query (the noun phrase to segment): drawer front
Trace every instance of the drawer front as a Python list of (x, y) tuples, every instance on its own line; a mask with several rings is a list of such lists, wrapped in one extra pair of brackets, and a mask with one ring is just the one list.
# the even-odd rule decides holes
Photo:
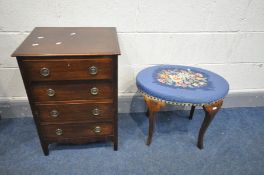
[(47, 125), (41, 125), (40, 128), (44, 138), (56, 138), (60, 139), (67, 138), (89, 137), (93, 137), (106, 136), (113, 135), (113, 127), (111, 123), (105, 123), (89, 124), (83, 123), (81, 124), (75, 124)]
[(92, 59), (50, 59), (42, 60), (38, 59), (34, 60), (34, 59), (23, 60), (22, 65), (25, 73), (27, 77), (30, 81), (40, 81), (63, 80), (77, 80), (100, 79), (112, 79), (112, 58), (100, 58), (96, 59), (90, 58)]
[(37, 102), (52, 101), (57, 101), (78, 100), (89, 100), (104, 99), (108, 99), (112, 98), (113, 90), (112, 83), (107, 81), (99, 82), (87, 82), (83, 81), (85, 82), (76, 82), (72, 83), (70, 82), (60, 83), (56, 82), (42, 83), (38, 83), (32, 84), (31, 89), (33, 101)]
[(94, 102), (96, 103), (78, 103), (56, 104), (36, 104), (35, 106), (38, 113), (38, 117), (40, 120), (40, 122), (55, 122), (53, 123), (76, 121), (90, 121), (94, 122), (101, 121), (107, 121), (105, 120), (112, 121), (113, 119), (113, 104), (111, 103), (103, 103), (105, 102), (100, 103)]

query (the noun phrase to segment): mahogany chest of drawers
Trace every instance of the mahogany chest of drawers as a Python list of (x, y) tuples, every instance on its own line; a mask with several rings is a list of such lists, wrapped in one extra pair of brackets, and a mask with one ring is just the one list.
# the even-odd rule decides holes
[(43, 151), (45, 155), (49, 154), (48, 146), (52, 143), (83, 143), (102, 140), (108, 140), (113, 142), (114, 150), (118, 149), (117, 98), (117, 60), (120, 53), (117, 36), (115, 28), (107, 27), (37, 27), (31, 33), (12, 55), (17, 58), (18, 63), (34, 118)]

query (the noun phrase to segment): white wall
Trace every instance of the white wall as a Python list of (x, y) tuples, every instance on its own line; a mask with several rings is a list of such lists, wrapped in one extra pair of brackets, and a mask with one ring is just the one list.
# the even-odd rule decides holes
[(143, 68), (155, 64), (176, 64), (193, 65), (214, 71), (222, 75), (230, 82), (231, 92), (241, 92), (264, 91), (264, 0), (258, 0), (99, 0), (95, 1), (89, 0), (62, 0), (41, 0), (37, 1), (31, 0), (26, 1), (14, 0), (0, 0), (0, 98), (22, 99), (26, 97), (25, 91), (15, 59), (9, 56), (35, 26), (116, 26), (122, 53), (119, 60), (119, 95), (136, 92), (135, 81), (136, 74)]

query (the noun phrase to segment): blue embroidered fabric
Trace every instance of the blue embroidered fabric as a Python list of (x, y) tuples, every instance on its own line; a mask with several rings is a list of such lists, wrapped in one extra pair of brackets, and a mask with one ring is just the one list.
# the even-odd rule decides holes
[(227, 95), (229, 88), (229, 84), (224, 78), (217, 74), (210, 71), (199, 68), (187, 66), (173, 65), (160, 65), (147, 68), (143, 70), (137, 75), (136, 82), (138, 89), (144, 93), (150, 96), (163, 100), (171, 102), (180, 103), (202, 104), (206, 104), (214, 102), (223, 98)]

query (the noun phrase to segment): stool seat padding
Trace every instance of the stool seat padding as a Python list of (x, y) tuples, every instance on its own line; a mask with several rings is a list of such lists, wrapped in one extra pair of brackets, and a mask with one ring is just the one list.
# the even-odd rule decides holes
[(184, 104), (197, 105), (203, 105), (212, 103), (224, 98), (227, 94), (229, 89), (229, 84), (224, 78), (217, 74), (207, 70), (199, 68), (187, 66), (173, 65), (160, 65), (147, 68), (138, 73), (136, 80), (137, 86), (140, 92), (163, 101), (170, 103)]

